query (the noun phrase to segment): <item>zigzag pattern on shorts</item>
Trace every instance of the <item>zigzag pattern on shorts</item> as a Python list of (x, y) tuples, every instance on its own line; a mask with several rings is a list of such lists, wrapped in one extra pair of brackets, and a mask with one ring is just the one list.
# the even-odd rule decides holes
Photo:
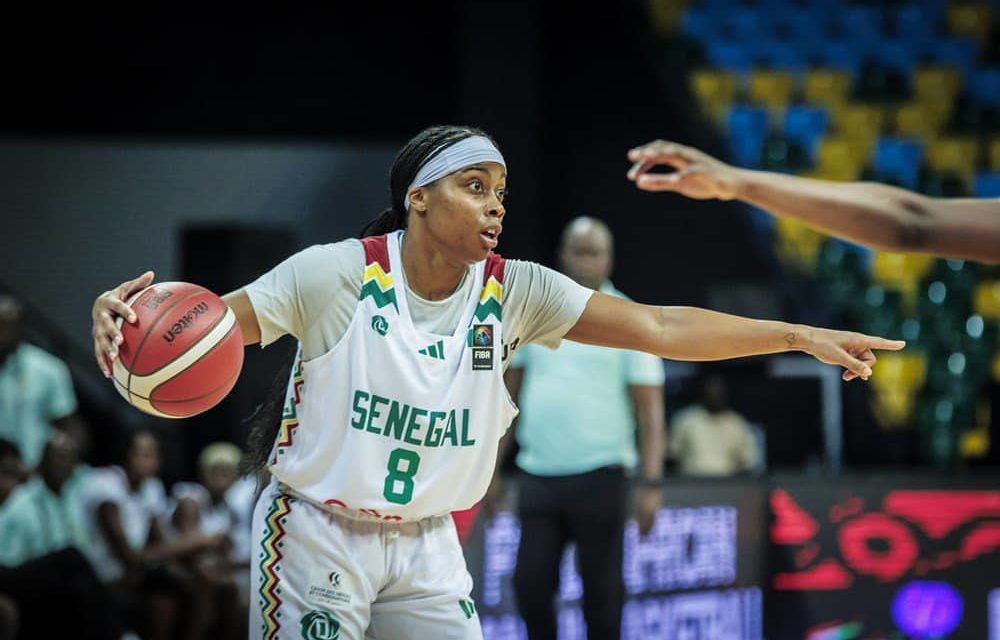
[(286, 517), (290, 511), (291, 497), (284, 495), (279, 495), (272, 504), (265, 519), (266, 525), (261, 544), (260, 565), (261, 574), (259, 589), (263, 636), (263, 640), (275, 640), (280, 627), (278, 616), (278, 610), (281, 604), (280, 589), (279, 563), (283, 556), (281, 551), (282, 541), (286, 533), (284, 525)]

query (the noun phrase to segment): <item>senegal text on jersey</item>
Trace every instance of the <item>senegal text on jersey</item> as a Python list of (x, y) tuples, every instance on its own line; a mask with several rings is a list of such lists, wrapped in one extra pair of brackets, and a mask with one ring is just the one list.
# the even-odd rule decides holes
[[(436, 447), (443, 447), (447, 445), (458, 447), (474, 446), (476, 442), (468, 433), (470, 412), (468, 408), (461, 409), (461, 428), (457, 427), (456, 409), (445, 411), (434, 411), (413, 406), (360, 389), (355, 391), (353, 399), (353, 416), (351, 426), (358, 430), (382, 435), (417, 446)], [(426, 426), (425, 434), (420, 435)]]

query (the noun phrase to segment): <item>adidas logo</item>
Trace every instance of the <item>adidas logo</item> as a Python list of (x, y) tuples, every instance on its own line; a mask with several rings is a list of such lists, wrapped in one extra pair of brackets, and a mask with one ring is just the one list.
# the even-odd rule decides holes
[(445, 360), (443, 339), (424, 348), (418, 350), (418, 353), (436, 359)]

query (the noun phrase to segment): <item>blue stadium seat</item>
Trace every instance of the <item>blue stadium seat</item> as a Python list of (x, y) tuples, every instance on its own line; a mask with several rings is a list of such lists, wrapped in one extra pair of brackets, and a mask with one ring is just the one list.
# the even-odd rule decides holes
[(826, 109), (809, 106), (791, 105), (786, 112), (784, 126), (784, 134), (790, 140), (799, 144), (808, 152), (811, 159), (815, 161), (816, 148), (818, 140), (826, 131), (829, 124), (829, 114)]
[(728, 130), (732, 159), (738, 165), (748, 167), (756, 167), (759, 163), (762, 146), (768, 130), (768, 118), (766, 110), (758, 107), (742, 106), (734, 106), (730, 111), (728, 122)]
[(770, 36), (770, 25), (766, 16), (754, 8), (746, 7), (732, 8), (726, 14), (724, 20), (724, 30), (729, 37), (747, 42), (751, 42)]
[(1000, 197), (1000, 173), (994, 172), (992, 173), (981, 173), (976, 175), (973, 190), (973, 196), (977, 197), (990, 198)]
[(772, 23), (775, 35), (781, 38), (802, 43), (809, 43), (828, 38), (829, 32), (830, 15), (826, 7), (811, 7), (789, 8), (786, 3), (784, 10), (773, 16)]
[(877, 7), (869, 6), (853, 5), (835, 15), (834, 27), (838, 29), (842, 38), (857, 42), (877, 42), (882, 34), (882, 28), (884, 17), (883, 11)]
[(857, 75), (860, 70), (869, 49), (860, 43), (847, 40), (833, 40), (815, 41), (809, 56), (820, 66), (847, 70), (853, 75)]
[(894, 17), (895, 33), (897, 38), (914, 39), (926, 42), (934, 39), (941, 16), (941, 8), (929, 2), (912, 2), (899, 8)]
[(728, 40), (717, 39), (707, 42), (707, 58), (711, 65), (733, 71), (749, 71), (754, 64), (754, 51), (745, 44)]
[(747, 0), (701, 0), (697, 3), (700, 7), (714, 11), (727, 11), (747, 5)]
[(808, 69), (809, 61), (806, 50), (799, 44), (782, 40), (760, 40), (753, 44), (754, 50), (753, 59), (759, 64), (777, 69), (796, 72)]
[(872, 58), (880, 65), (887, 68), (896, 69), (911, 74), (923, 51), (920, 41), (905, 39), (895, 38), (883, 40), (874, 46), (872, 50)]
[(966, 85), (969, 95), (976, 101), (980, 103), (992, 106), (1000, 106), (1000, 68), (989, 68), (977, 69), (967, 74)]
[(880, 176), (893, 179), (908, 188), (913, 189), (917, 187), (920, 168), (923, 157), (923, 147), (919, 142), (909, 139), (884, 137), (879, 139), (874, 152), (873, 167), (876, 173)]
[(699, 8), (690, 8), (684, 12), (681, 21), (681, 29), (683, 34), (695, 40), (702, 41), (712, 38), (721, 32), (721, 23), (718, 18), (718, 14)]
[(965, 71), (971, 70), (974, 66), (977, 54), (977, 44), (975, 40), (970, 38), (942, 38), (930, 43), (927, 53), (927, 58), (940, 65), (957, 67)]

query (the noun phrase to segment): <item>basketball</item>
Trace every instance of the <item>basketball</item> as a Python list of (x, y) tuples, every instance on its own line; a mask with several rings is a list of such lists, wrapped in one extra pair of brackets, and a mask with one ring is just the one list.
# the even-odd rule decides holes
[(151, 415), (167, 418), (184, 418), (199, 414), (215, 406), (230, 392), (238, 377), (243, 363), (244, 351), (242, 334), (234, 313), (217, 295), (200, 286), (182, 282), (164, 282), (149, 286), (136, 294), (128, 301), (138, 318), (134, 324), (118, 320), (123, 340), (113, 364), (113, 378), (116, 389), (130, 404)]

